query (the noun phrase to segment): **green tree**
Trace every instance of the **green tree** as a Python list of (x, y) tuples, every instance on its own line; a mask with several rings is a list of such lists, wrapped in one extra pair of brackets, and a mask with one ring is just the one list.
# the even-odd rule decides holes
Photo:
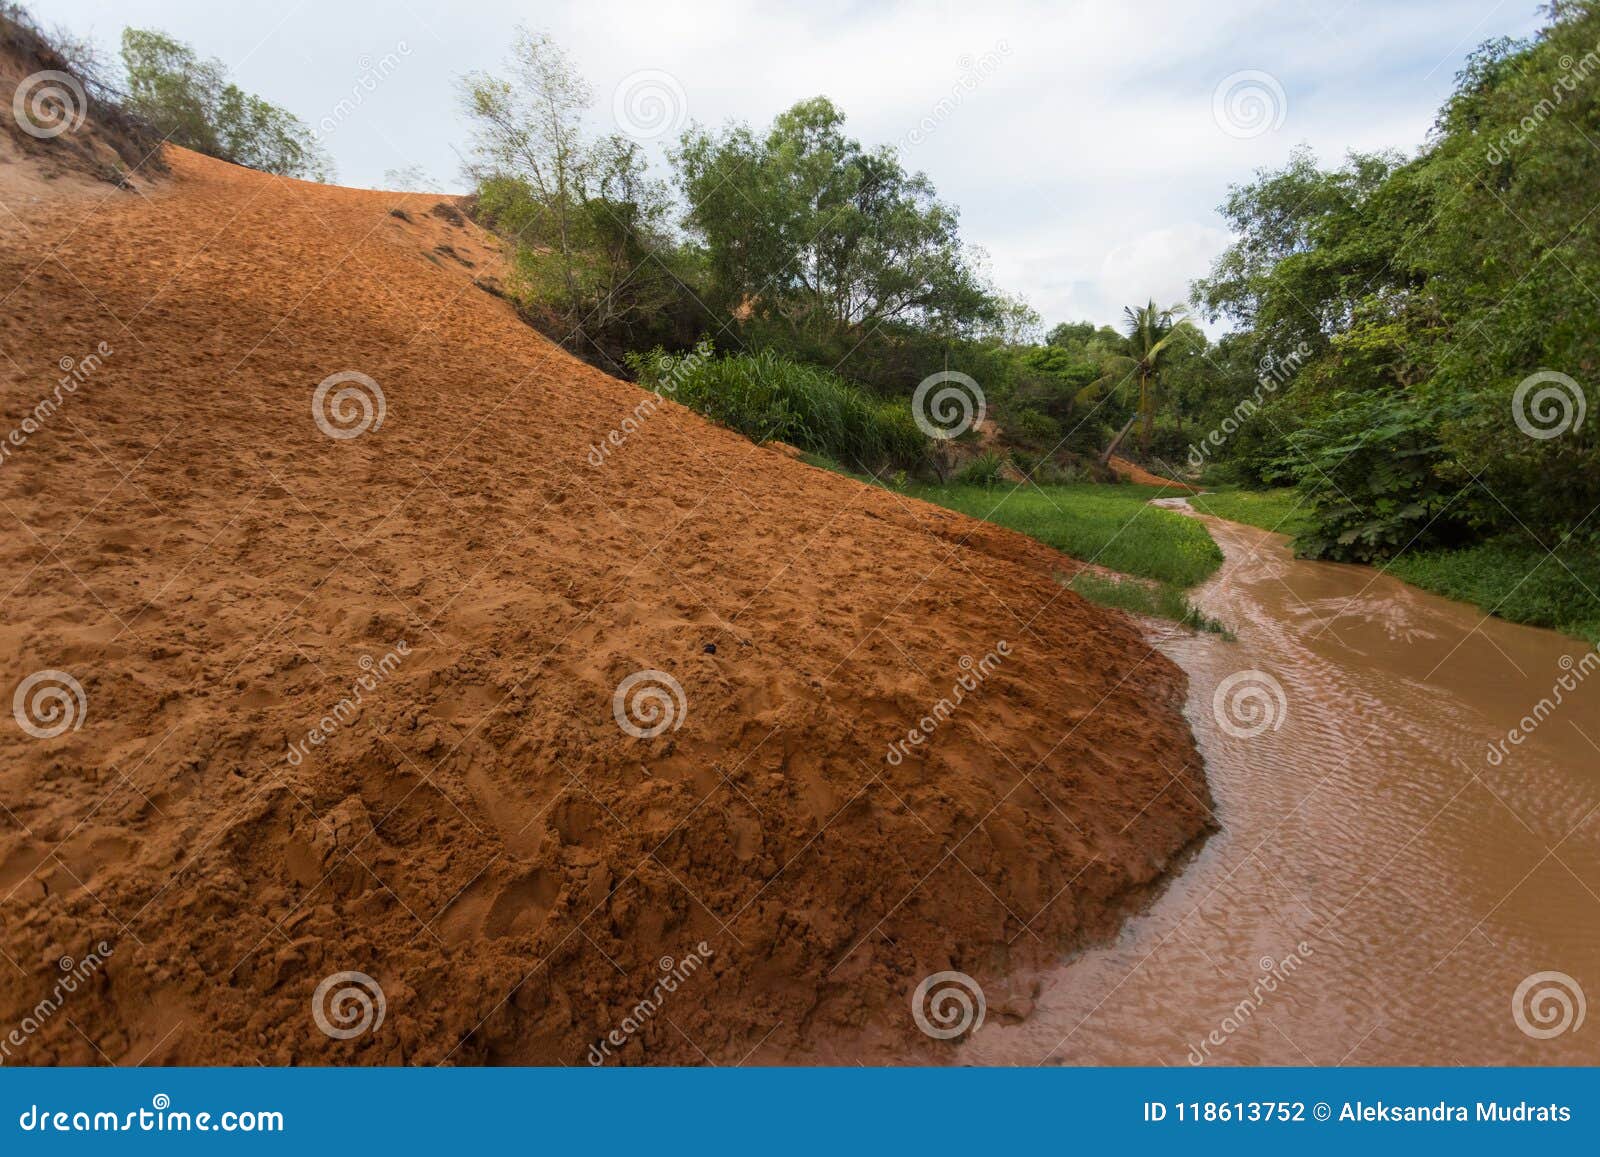
[(582, 124), (593, 93), (566, 53), (548, 35), (519, 29), (508, 62), (508, 77), (473, 72), (460, 81), (463, 106), (474, 123), (470, 169), (478, 186), (478, 218), (515, 243), (516, 288), (526, 305), (540, 313), (551, 334), (587, 356), (597, 353), (616, 370), (625, 350), (671, 338), (658, 325), (669, 306), (693, 303), (684, 285), (685, 261), (668, 234), (669, 195), (664, 182), (650, 178), (640, 146), (617, 134), (591, 141)]
[(925, 174), (905, 172), (893, 147), (866, 148), (844, 132), (845, 117), (827, 98), (818, 97), (800, 102), (778, 116), (766, 134), (759, 136), (746, 126), (734, 124), (715, 134), (696, 127), (685, 133), (672, 158), (688, 210), (687, 225), (706, 248), (715, 301), (726, 311), (784, 320), (794, 331), (836, 335), (904, 324), (952, 338), (1027, 326), (1031, 316), (989, 288), (974, 256), (959, 240), (957, 210), (940, 200)]
[(1109, 460), (1136, 421), (1140, 421), (1140, 450), (1148, 449), (1162, 392), (1162, 379), (1185, 347), (1204, 340), (1203, 334), (1183, 317), (1184, 307), (1180, 304), (1161, 309), (1152, 299), (1146, 306), (1124, 308), (1126, 350), (1106, 357), (1101, 367), (1101, 376), (1082, 391), (1081, 400), (1102, 397), (1108, 392), (1133, 399), (1135, 411), (1101, 454), (1102, 464)]
[(173, 143), (223, 160), (279, 175), (324, 181), (332, 179), (332, 163), (310, 129), (291, 113), (230, 83), (221, 61), (200, 58), (191, 47), (160, 32), (129, 27), (122, 32), (121, 55), (127, 78), (127, 107)]

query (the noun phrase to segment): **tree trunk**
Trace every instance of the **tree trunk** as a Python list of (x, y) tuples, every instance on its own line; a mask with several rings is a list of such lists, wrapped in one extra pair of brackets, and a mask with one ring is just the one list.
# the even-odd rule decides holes
[(1147, 455), (1153, 431), (1155, 412), (1154, 384), (1150, 376), (1141, 379), (1140, 406), (1141, 425), (1140, 430), (1140, 452)]
[(1103, 467), (1108, 464), (1111, 457), (1115, 454), (1116, 450), (1133, 426), (1139, 415), (1134, 413), (1112, 440), (1100, 457), (1100, 463)]

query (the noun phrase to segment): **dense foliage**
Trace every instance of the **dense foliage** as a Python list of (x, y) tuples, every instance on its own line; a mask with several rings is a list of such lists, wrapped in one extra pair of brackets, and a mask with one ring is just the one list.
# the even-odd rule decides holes
[(200, 58), (192, 48), (159, 32), (129, 27), (122, 32), (121, 53), (127, 84), (126, 104), (131, 112), (149, 122), (170, 142), (241, 165), (285, 176), (321, 180), (331, 180), (332, 164), (306, 124), (287, 111), (230, 83), (226, 68), (219, 60)]
[[(1243, 480), (1295, 483), (1307, 498), (1313, 526), (1299, 544), (1312, 555), (1368, 561), (1410, 550), (1457, 547), (1504, 536), (1530, 546), (1582, 550), (1600, 541), (1592, 514), (1600, 502), (1600, 442), (1592, 422), (1579, 423), (1600, 364), (1600, 327), (1595, 320), (1600, 253), (1585, 191), (1600, 179), (1600, 12), (1591, 0), (1561, 0), (1549, 8), (1550, 24), (1533, 41), (1491, 41), (1472, 56), (1418, 156), (1354, 155), (1336, 169), (1320, 169), (1308, 153), (1234, 190), (1223, 210), (1239, 238), (1196, 289), (1206, 309), (1241, 326), (1222, 397), (1259, 399), (1220, 451), (1206, 447), (1201, 459), (1229, 463)], [(1249, 368), (1280, 363), (1297, 350), (1291, 373), (1273, 380)]]
[(924, 465), (928, 442), (905, 404), (875, 400), (858, 387), (820, 368), (797, 363), (769, 351), (717, 358), (709, 342), (703, 342), (687, 355), (672, 355), (661, 350), (629, 355), (630, 366), (646, 386), (758, 441), (781, 441), (874, 474), (886, 468), (914, 469)]

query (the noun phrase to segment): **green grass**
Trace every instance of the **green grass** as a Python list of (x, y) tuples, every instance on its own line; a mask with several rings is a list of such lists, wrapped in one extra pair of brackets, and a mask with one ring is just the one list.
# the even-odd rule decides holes
[(1003, 483), (992, 487), (910, 485), (903, 490), (914, 497), (1016, 530), (1072, 556), (1120, 572), (1187, 588), (1209, 577), (1222, 563), (1222, 554), (1201, 523), (1178, 513), (1148, 505), (1149, 499), (1164, 494), (1160, 487), (1087, 483), (1017, 488)]
[(1260, 491), (1230, 490), (1211, 491), (1191, 498), (1191, 506), (1198, 511), (1221, 518), (1292, 536), (1312, 528), (1307, 506), (1301, 502), (1299, 492), (1292, 487)]
[(1409, 552), (1387, 564), (1387, 572), (1429, 591), (1476, 605), (1480, 610), (1514, 622), (1551, 628), (1594, 643), (1600, 640), (1600, 550), (1562, 547), (1553, 558), (1533, 543), (1499, 540), (1461, 549)]
[[(1172, 496), (1167, 487), (1078, 483), (1017, 488), (1011, 484), (934, 486), (914, 483), (889, 486), (885, 488), (1016, 530), (1074, 557), (1129, 576), (1125, 578), (1083, 572), (1065, 585), (1089, 600), (1134, 613), (1170, 619), (1197, 630), (1212, 631), (1232, 639), (1225, 627), (1200, 613), (1185, 596), (1184, 589), (1208, 578), (1222, 563), (1222, 553), (1198, 520), (1148, 504), (1151, 498)], [(872, 479), (850, 472), (825, 455), (805, 454), (802, 459), (813, 465), (872, 483)]]
[(1169, 619), (1195, 630), (1217, 633), (1232, 641), (1233, 635), (1222, 624), (1199, 611), (1181, 589), (1170, 584), (1130, 578), (1118, 578), (1085, 571), (1080, 573), (1066, 584), (1072, 590), (1093, 602), (1148, 616)]

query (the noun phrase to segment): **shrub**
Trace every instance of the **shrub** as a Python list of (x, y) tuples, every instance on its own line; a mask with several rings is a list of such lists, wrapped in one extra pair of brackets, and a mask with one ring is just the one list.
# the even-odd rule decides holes
[(878, 401), (844, 379), (819, 368), (793, 362), (770, 352), (715, 357), (710, 341), (704, 341), (687, 355), (672, 355), (659, 348), (646, 354), (628, 354), (627, 363), (645, 387), (664, 393), (696, 411), (759, 442), (780, 440), (871, 473), (887, 467), (917, 469), (925, 463), (928, 444), (906, 405)]
[(1013, 420), (1013, 428), (1007, 431), (1026, 444), (1051, 448), (1060, 443), (1062, 439), (1062, 431), (1060, 422), (1037, 409), (1022, 409)]
[(984, 451), (959, 469), (954, 475), (953, 482), (957, 484), (991, 486), (1001, 481), (1005, 460), (1000, 454), (994, 451)]

